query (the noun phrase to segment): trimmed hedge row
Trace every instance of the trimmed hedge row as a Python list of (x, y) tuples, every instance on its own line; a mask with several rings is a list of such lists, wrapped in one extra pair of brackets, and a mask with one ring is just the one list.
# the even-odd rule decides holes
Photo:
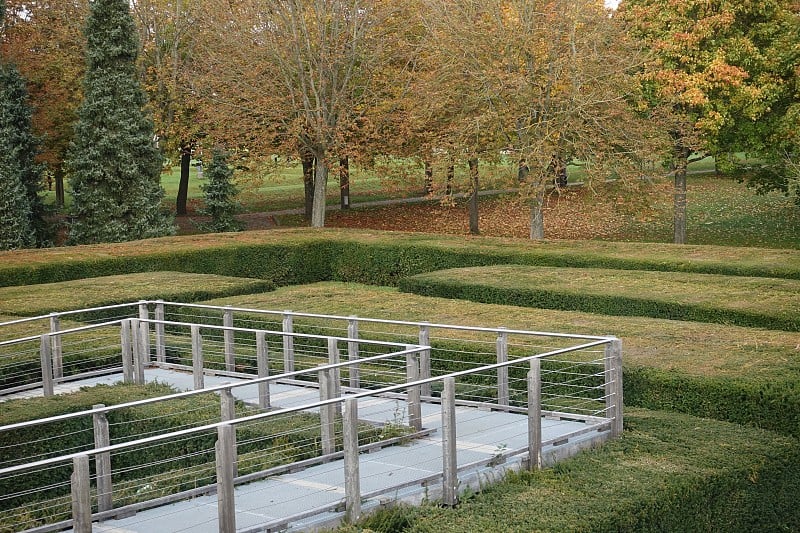
[(239, 276), (271, 280), (280, 285), (306, 283), (328, 280), (354, 281), (382, 285), (395, 285), (401, 279), (410, 275), (448, 268), (502, 264), (612, 268), (635, 270), (676, 271), (800, 279), (800, 252), (792, 250), (767, 250), (629, 243), (575, 242), (567, 241), (535, 243), (519, 240), (484, 238), (466, 241), (462, 238), (415, 234), (326, 230), (271, 231), (265, 232), (245, 232), (240, 235), (212, 235), (163, 238), (136, 242), (46, 250), (0, 253), (0, 286), (35, 284), (127, 273), (166, 270)]
[[(740, 309), (734, 304), (695, 304), (678, 294), (670, 293), (669, 298), (657, 295), (661, 285), (658, 279), (653, 280), (650, 289), (640, 298), (624, 293), (625, 289), (617, 290), (613, 282), (602, 288), (593, 285), (580, 293), (577, 284), (571, 285), (566, 280), (562, 289), (547, 280), (537, 283), (534, 275), (524, 278), (525, 273), (530, 273), (528, 267), (520, 266), (521, 280), (508, 282), (508, 276), (514, 276), (512, 268), (494, 269), (490, 267), (488, 272), (497, 274), (486, 279), (479, 279), (475, 269), (456, 269), (413, 276), (400, 280), (399, 287), (401, 291), (418, 295), (467, 300), (482, 303), (502, 304), (546, 309), (569, 310), (620, 316), (637, 316), (714, 323), (790, 331), (800, 331), (800, 313), (797, 304), (782, 307), (765, 305), (762, 310)], [(720, 299), (725, 298), (724, 289), (718, 292), (716, 283), (724, 283), (727, 278), (713, 278), (708, 280), (707, 293), (719, 292)], [(762, 289), (760, 296), (764, 298), (770, 295), (767, 289)], [(604, 270), (598, 270), (598, 278), (609, 272)], [(568, 269), (563, 275), (571, 274)]]
[(444, 533), (470, 531), (568, 531), (583, 532), (636, 531), (797, 531), (800, 527), (800, 508), (795, 500), (800, 488), (800, 442), (763, 431), (677, 414), (638, 410), (628, 415), (623, 436), (590, 453), (581, 454), (545, 470), (511, 475), (507, 480), (484, 488), (480, 494), (465, 495), (457, 509), (445, 509), (430, 505), (419, 508), (400, 507), (366, 518), (357, 525), (344, 527), (340, 531), (349, 533), (368, 529), (385, 532)]
[[(159, 271), (100, 277), (52, 283), (0, 288), (0, 312), (22, 317), (44, 315), (52, 312), (65, 311), (113, 305), (141, 300), (163, 299), (184, 302), (195, 302), (214, 298), (272, 291), (276, 287), (270, 280), (203, 274), (189, 274), (182, 272), (171, 272)], [(103, 312), (70, 316), (74, 321), (85, 321), (119, 315), (119, 309)]]
[[(786, 374), (784, 378), (747, 376), (737, 378), (690, 375), (679, 371), (657, 369), (638, 365), (624, 364), (624, 402), (627, 407), (640, 407), (657, 410), (673, 411), (761, 428), (800, 438), (800, 383), (793, 372)], [(431, 355), (433, 376), (466, 370), (496, 362), (495, 355), (477, 352), (474, 344), (453, 339), (448, 341), (436, 340)], [(495, 379), (488, 374), (468, 377), (459, 381), (474, 387), (477, 400), (496, 392)], [(513, 385), (524, 383), (528, 368), (512, 366), (510, 370), (512, 402), (517, 396), (524, 405), (527, 390), (516, 390)], [(239, 313), (235, 317), (246, 321), (248, 327), (269, 328), (276, 325), (262, 316)], [(326, 327), (308, 325), (297, 319), (294, 324), (295, 331), (311, 334), (330, 334)], [(193, 310), (196, 320), (202, 323), (219, 323), (218, 314), (208, 310)], [(276, 351), (272, 352), (276, 369), (281, 368), (280, 343), (276, 343)], [(542, 371), (558, 370), (560, 364), (545, 360)], [(392, 340), (391, 335), (378, 335), (375, 340)], [(453, 360), (451, 356), (453, 352), (459, 352), (459, 360)], [(581, 373), (592, 374), (589, 366)], [(557, 375), (551, 375), (548, 380), (558, 380)], [(190, 359), (183, 359), (183, 364), (191, 364)], [(320, 349), (323, 353), (326, 348), (320, 343)]]
[[(153, 444), (112, 454), (115, 505), (119, 506), (143, 499), (136, 491), (143, 483), (167, 494), (197, 486), (198, 475), (208, 476), (205, 483), (212, 483), (214, 475), (214, 446), (217, 436), (214, 431), (162, 444)], [(245, 474), (294, 461), (316, 457), (321, 453), (319, 416), (313, 414), (296, 413), (238, 427), (239, 474)], [(115, 411), (108, 414), (112, 443), (129, 441), (137, 438), (220, 421), (220, 399), (215, 393)], [(0, 414), (0, 425), (85, 410), (98, 403), (110, 405), (175, 393), (169, 385), (153, 383), (142, 386), (122, 384), (112, 386), (100, 385), (57, 397), (14, 400), (5, 403)], [(4, 460), (6, 466), (28, 461), (27, 457), (52, 457), (94, 447), (92, 417), (81, 417), (55, 423), (18, 430), (0, 432), (0, 448), (20, 457), (19, 461)], [(61, 467), (39, 469), (25, 475), (0, 479), (0, 494), (11, 494), (53, 485), (51, 489), (4, 500), (0, 504), (0, 532), (9, 524), (4, 522), (3, 512), (26, 503), (69, 493), (69, 486), (57, 486), (69, 481), (72, 464)], [(359, 435), (363, 442), (374, 442), (383, 437), (384, 429), (362, 424)], [(252, 410), (237, 401), (237, 415), (254, 414)], [(24, 446), (24, 453), (14, 453), (20, 446)], [(190, 467), (193, 471), (186, 473), (179, 471)], [(40, 521), (46, 517), (40, 516), (33, 519)]]

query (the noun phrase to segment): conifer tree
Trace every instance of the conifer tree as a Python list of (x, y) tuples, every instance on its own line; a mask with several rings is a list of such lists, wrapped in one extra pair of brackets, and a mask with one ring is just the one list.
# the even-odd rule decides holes
[(240, 231), (244, 225), (234, 217), (241, 208), (235, 198), (239, 191), (232, 181), (233, 169), (229, 167), (227, 160), (227, 154), (220, 150), (214, 150), (212, 161), (205, 174), (209, 182), (201, 187), (204, 193), (205, 208), (199, 213), (212, 217), (210, 221), (199, 225), (204, 231), (219, 232)]
[(127, 0), (95, 0), (92, 4), (85, 31), (87, 39), (87, 69), (84, 81), (84, 100), (79, 110), (74, 139), (66, 164), (73, 196), (72, 218), (69, 234), (69, 243), (115, 242), (167, 235), (174, 232), (171, 218), (160, 207), (164, 192), (160, 185), (162, 158), (154, 142), (154, 123), (143, 111), (147, 100), (137, 78), (136, 63), (138, 51), (137, 33)]
[(49, 236), (48, 225), (44, 218), (46, 211), (40, 195), (42, 166), (34, 162), (38, 151), (38, 143), (31, 130), (31, 121), (32, 111), (28, 103), (28, 95), (24, 79), (14, 65), (0, 65), (0, 229), (0, 249), (11, 249), (38, 246), (49, 244)]

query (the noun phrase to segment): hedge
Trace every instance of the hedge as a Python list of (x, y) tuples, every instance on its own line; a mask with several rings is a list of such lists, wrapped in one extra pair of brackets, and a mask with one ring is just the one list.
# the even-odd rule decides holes
[[(154, 497), (189, 489), (206, 483), (211, 484), (215, 475), (214, 459), (215, 431), (160, 444), (154, 444), (112, 454), (115, 507)], [(237, 427), (238, 470), (240, 475), (255, 472), (286, 463), (287, 458), (296, 461), (315, 457), (321, 454), (319, 416), (314, 414), (294, 413)], [(112, 444), (137, 438), (220, 421), (220, 402), (217, 394), (208, 394), (109, 412), (108, 417)], [(56, 397), (15, 400), (4, 403), (0, 416), (1, 425), (85, 410), (99, 403), (110, 405), (175, 393), (169, 385), (153, 383), (142, 386), (124, 384), (96, 386)], [(91, 417), (81, 417), (60, 422), (18, 430), (0, 432), (0, 448), (16, 456), (21, 443), (25, 448), (18, 461), (6, 459), (4, 467), (27, 461), (27, 457), (52, 457), (94, 447)], [(22, 476), (15, 476), (0, 480), (0, 494), (12, 494), (53, 484), (50, 490), (2, 500), (0, 504), (0, 531), (13, 531), (18, 524), (8, 523), (11, 509), (29, 503), (32, 510), (37, 508), (35, 502), (68, 494), (69, 486), (57, 486), (69, 480), (72, 464), (61, 467), (39, 469)], [(362, 442), (373, 442), (383, 437), (384, 429), (362, 424), (358, 435)], [(32, 512), (31, 520), (40, 524), (60, 518)], [(237, 401), (237, 417), (254, 412)], [(150, 486), (144, 497), (138, 490), (145, 484)], [(69, 513), (68, 506), (61, 513)], [(191, 467), (191, 472), (180, 471)], [(340, 428), (336, 434), (341, 439)]]
[(572, 310), (609, 315), (636, 316), (726, 324), (800, 332), (800, 282), (791, 280), (680, 273), (637, 272), (601, 269), (546, 268), (515, 265), (444, 270), (400, 279), (399, 287), (401, 291), (428, 296), (549, 309)]
[[(214, 298), (275, 290), (274, 284), (267, 280), (216, 275), (158, 271), (152, 272), (107, 276), (53, 283), (0, 288), (0, 313), (19, 316), (37, 316), (59, 311), (66, 311), (119, 304), (144, 300), (160, 299), (184, 302), (193, 302)], [(84, 320), (119, 315), (117, 310), (78, 318)]]
[[(633, 317), (615, 317), (577, 312), (543, 310), (502, 305), (474, 304), (470, 302), (418, 296), (383, 287), (369, 287), (338, 283), (324, 283), (315, 285), (280, 288), (274, 292), (215, 300), (211, 304), (284, 310), (292, 302), (304, 302), (303, 312), (343, 315), (355, 305), (360, 315), (375, 318), (392, 318), (401, 314), (405, 319), (438, 323), (452, 323), (592, 334), (615, 334), (623, 340), (625, 405), (672, 410), (739, 423), (800, 437), (800, 361), (797, 357), (797, 336), (793, 333), (719, 325)], [(444, 362), (450, 356), (448, 351), (434, 352), (433, 359), (439, 372), (461, 370), (479, 363), (488, 364), (493, 358), (473, 352), (492, 351), (493, 347), (480, 349), (452, 340), (445, 344), (440, 338), (435, 347), (444, 350), (462, 350), (458, 361)], [(296, 319), (295, 329), (313, 332)], [(391, 331), (387, 326), (381, 325), (381, 331)]]
[(800, 509), (795, 498), (800, 492), (800, 441), (765, 431), (673, 413), (636, 410), (627, 414), (624, 436), (590, 452), (581, 454), (542, 471), (513, 474), (505, 481), (486, 487), (479, 494), (463, 494), (461, 503), (455, 510), (426, 505), (420, 508), (400, 507), (367, 517), (358, 524), (341, 528), (341, 533), (358, 531), (436, 533), (472, 531), (541, 532), (572, 531), (578, 532), (701, 531), (713, 532), (792, 531), (800, 530)]
[(300, 229), (173, 237), (134, 242), (0, 253), (0, 286), (36, 284), (110, 275), (163, 270), (240, 276), (272, 280), (280, 285), (329, 280), (356, 281), (373, 284), (394, 285), (405, 276), (447, 268), (503, 264), (610, 268), (640, 270), (695, 272), (800, 279), (800, 251), (633, 243), (607, 243), (596, 241), (552, 241), (534, 242), (514, 239), (449, 237), (434, 235), (344, 230)]

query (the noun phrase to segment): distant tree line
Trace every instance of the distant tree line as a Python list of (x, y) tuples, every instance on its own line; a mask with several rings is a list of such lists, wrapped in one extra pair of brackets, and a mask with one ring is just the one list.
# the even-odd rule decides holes
[[(43, 179), (41, 163), (55, 179), (57, 205), (62, 203), (65, 178), (74, 201), (68, 213), (70, 243), (139, 239), (172, 232), (171, 217), (161, 209), (163, 192), (158, 183), (163, 156), (181, 161), (182, 173), (176, 210), (185, 213), (191, 151), (201, 143), (256, 158), (282, 154), (303, 162), (307, 211), (312, 227), (325, 225), (325, 196), (329, 181), (337, 181), (345, 200), (351, 164), (367, 166), (384, 157), (415, 159), (426, 169), (426, 188), (434, 190), (433, 169), (440, 169), (449, 192), (455, 164), (468, 166), (472, 232), (478, 233), (477, 194), (481, 186), (480, 163), (510, 159), (509, 183), (519, 184), (530, 205), (530, 238), (544, 237), (544, 195), (561, 187), (567, 163), (580, 163), (588, 183), (614, 178), (633, 195), (646, 186), (641, 174), (654, 159), (669, 162), (675, 177), (675, 243), (686, 241), (686, 166), (694, 158), (713, 154), (719, 165), (761, 191), (780, 190), (800, 200), (800, 68), (800, 14), (793, 0), (683, 0), (623, 0), (616, 12), (605, 9), (601, 0), (242, 0), (235, 2), (219, 0), (7, 0), (2, 47), (3, 66), (16, 63), (27, 80), (29, 125), (33, 158), (25, 178), (0, 178), (11, 194), (29, 201), (2, 207), (3, 247), (37, 246), (49, 242), (33, 229), (44, 212), (35, 201)], [(3, 90), (3, 112), (11, 108), (12, 91)], [(731, 156), (744, 151), (756, 165)]]

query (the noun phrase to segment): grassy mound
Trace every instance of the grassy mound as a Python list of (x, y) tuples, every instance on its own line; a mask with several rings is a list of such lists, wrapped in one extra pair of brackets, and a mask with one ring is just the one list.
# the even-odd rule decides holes
[(453, 269), (418, 275), (401, 280), (399, 286), (404, 291), (422, 295), (539, 308), (583, 311), (607, 315), (640, 316), (728, 324), (800, 332), (800, 281), (794, 280), (670, 272), (654, 272), (503, 265), (499, 266)]

